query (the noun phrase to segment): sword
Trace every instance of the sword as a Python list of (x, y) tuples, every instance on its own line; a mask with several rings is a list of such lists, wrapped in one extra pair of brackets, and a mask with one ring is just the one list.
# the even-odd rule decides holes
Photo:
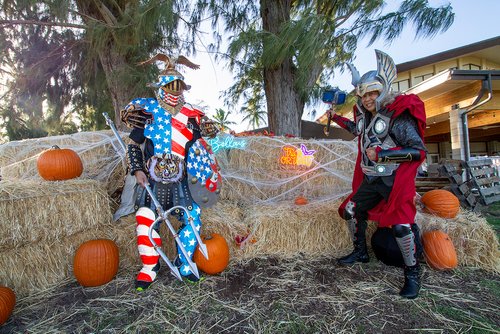
[(114, 123), (109, 116), (107, 112), (103, 112), (102, 114), (104, 117), (106, 121), (106, 124), (110, 127), (118, 141), (120, 145), (124, 152), (124, 156), (126, 154), (127, 150), (127, 148), (125, 144), (119, 134), (116, 128)]
[[(190, 258), (181, 241), (179, 236), (168, 219), (168, 215), (175, 209), (180, 209), (184, 210), (188, 217), (192, 219), (188, 211), (185, 207), (181, 206), (174, 206), (165, 212), (162, 207), (156, 198), (152, 191), (150, 187), (146, 183), (145, 188), (153, 202), (159, 215), (157, 221), (164, 221), (174, 237), (177, 244), (183, 255), (188, 263), (188, 265), (195, 276), (199, 279), (199, 274), (198, 269), (196, 265)], [(151, 235), (153, 226), (152, 223), (149, 234), (151, 243), (155, 243)], [(163, 259), (165, 259), (168, 265), (169, 260), (160, 253)], [(194, 227), (195, 235), (197, 232)]]
[(162, 217), (159, 216), (155, 221), (150, 227), (148, 231), (148, 236), (150, 240), (150, 241), (155, 249), (157, 251), (168, 266), (171, 271), (172, 274), (181, 281), (183, 280), (181, 275), (178, 269), (175, 265), (173, 265), (166, 255), (162, 250), (156, 243), (152, 235), (152, 230), (153, 232), (154, 227), (162, 221)]

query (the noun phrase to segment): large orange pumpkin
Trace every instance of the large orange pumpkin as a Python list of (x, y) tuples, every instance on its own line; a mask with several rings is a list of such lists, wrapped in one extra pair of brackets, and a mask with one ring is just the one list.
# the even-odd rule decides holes
[(0, 326), (5, 323), (12, 313), (13, 310), (15, 305), (16, 299), (15, 293), (9, 288), (0, 286)]
[(444, 270), (456, 268), (458, 264), (457, 255), (453, 244), (449, 236), (445, 232), (438, 230), (425, 232), (422, 237), (422, 241), (424, 250), (424, 254), (427, 262), (433, 269)]
[(43, 152), (37, 159), (37, 168), (40, 175), (43, 179), (50, 181), (56, 181), (72, 179), (80, 176), (83, 171), (83, 164), (78, 154), (74, 151), (70, 149), (61, 149), (57, 146), (53, 146), (52, 148)]
[(455, 195), (448, 191), (443, 189), (437, 189), (426, 192), (421, 198), (421, 201), (424, 206), (424, 211), (443, 218), (455, 218), (460, 210), (460, 204), (458, 199)]
[(193, 258), (194, 262), (196, 263), (200, 270), (207, 274), (212, 275), (220, 273), (228, 266), (229, 260), (229, 248), (227, 243), (224, 237), (216, 233), (213, 233), (209, 236), (203, 236), (202, 239), (207, 247), (209, 260), (207, 260), (197, 246)]
[(107, 283), (112, 280), (118, 271), (119, 261), (119, 251), (117, 246), (112, 240), (106, 239), (97, 239), (85, 242), (78, 248), (75, 254), (73, 264), (73, 270), (76, 280), (83, 286), (88, 287), (99, 286)]

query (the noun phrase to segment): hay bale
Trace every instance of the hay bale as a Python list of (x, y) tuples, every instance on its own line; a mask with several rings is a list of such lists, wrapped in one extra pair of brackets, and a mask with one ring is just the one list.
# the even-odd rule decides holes
[(0, 221), (0, 251), (15, 247), (19, 247), (29, 243), (40, 242), (48, 244), (62, 240), (64, 237), (111, 222), (112, 215), (108, 196), (102, 183), (92, 180), (73, 179), (65, 181), (52, 182), (27, 180), (5, 181), (0, 182), (0, 211), (3, 215)]
[(455, 219), (446, 219), (421, 212), (417, 213), (416, 220), (423, 232), (429, 231), (437, 229), (447, 233), (450, 237), (455, 247), (457, 254), (459, 266), (476, 267), (490, 271), (500, 273), (500, 256), (499, 241), (495, 232), (491, 226), (487, 222), (485, 218), (480, 216), (473, 212), (462, 209)]
[[(355, 143), (337, 140), (304, 140), (297, 138), (269, 137), (246, 137), (247, 142), (244, 149), (235, 149), (217, 152), (217, 159), (221, 167), (221, 174), (224, 180), (221, 195), (222, 199), (249, 204), (257, 202), (276, 202), (290, 200), (299, 195), (305, 195), (310, 198), (320, 198), (331, 201), (347, 194), (350, 189), (356, 155)], [(283, 165), (280, 161), (285, 146), (291, 146), (300, 150), (301, 144), (306, 144), (307, 150), (315, 151), (313, 164), (309, 167)]]
[(58, 236), (56, 240), (50, 242), (42, 241), (17, 247), (0, 252), (0, 285), (11, 286), (20, 297), (48, 288), (69, 278), (74, 279), (72, 270), (73, 258), (76, 250), (82, 243), (92, 239), (107, 238), (115, 241), (119, 247), (120, 253), (120, 270), (127, 269), (137, 265), (139, 259), (135, 241), (135, 225), (123, 223), (107, 223), (67, 236)]
[(251, 237), (255, 237), (255, 243), (249, 243), (237, 254), (237, 258), (250, 258), (264, 256), (273, 256), (285, 258), (301, 253), (310, 256), (320, 256), (329, 255), (336, 256), (348, 250), (352, 243), (347, 226), (344, 220), (340, 218), (337, 212), (338, 203), (319, 202), (298, 206), (290, 202), (283, 202), (270, 205), (258, 205), (248, 206), (245, 211), (244, 221), (246, 225), (250, 227)]
[[(123, 158), (116, 152), (120, 150), (118, 142), (111, 130), (106, 131), (86, 132), (82, 132), (69, 135), (55, 136), (25, 140), (8, 142), (0, 146), (0, 173), (2, 180), (12, 180), (16, 179), (27, 180), (42, 180), (38, 173), (36, 163), (39, 156), (42, 152), (56, 145), (62, 148), (68, 148), (73, 150), (80, 155), (83, 165), (83, 172), (79, 179), (94, 179), (105, 183), (109, 194), (113, 193), (122, 186), (126, 167)], [(126, 138), (128, 134), (121, 133), (122, 138)]]

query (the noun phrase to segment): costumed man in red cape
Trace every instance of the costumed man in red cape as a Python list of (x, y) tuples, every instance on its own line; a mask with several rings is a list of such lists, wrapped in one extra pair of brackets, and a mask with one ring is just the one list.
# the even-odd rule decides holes
[(354, 122), (329, 110), (330, 116), (338, 125), (354, 134), (358, 137), (358, 152), (352, 184), (352, 192), (339, 208), (339, 213), (348, 223), (353, 240), (354, 251), (338, 260), (338, 264), (345, 265), (361, 262), (365, 263), (369, 261), (365, 232), (368, 219), (378, 222), (379, 227), (391, 227), (404, 261), (404, 285), (399, 294), (406, 298), (417, 298), (420, 288), (420, 270), (416, 250), (416, 238), (419, 234), (415, 220), (416, 208), (413, 200), (416, 194), (415, 179), (418, 168), (425, 158), (424, 133), (426, 126), (426, 117), (423, 103), (417, 95), (403, 95), (391, 92), (391, 85), (397, 74), (393, 59), (376, 49), (377, 70), (368, 72), (361, 77), (353, 64), (348, 64), (353, 76), (352, 80), (358, 100), (353, 109)]

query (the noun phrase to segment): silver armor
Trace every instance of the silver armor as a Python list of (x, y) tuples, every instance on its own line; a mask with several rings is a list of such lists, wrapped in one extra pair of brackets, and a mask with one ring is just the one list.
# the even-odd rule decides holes
[(390, 163), (378, 164), (368, 159), (365, 152), (368, 147), (380, 146), (382, 150), (387, 150), (397, 146), (389, 135), (390, 117), (382, 112), (377, 113), (364, 130), (363, 127), (365, 120), (365, 114), (360, 110), (356, 118), (357, 122), (356, 129), (362, 131), (357, 135), (360, 135), (363, 155), (362, 156), (361, 167), (364, 174), (370, 176), (391, 176), (400, 164), (396, 163)]

